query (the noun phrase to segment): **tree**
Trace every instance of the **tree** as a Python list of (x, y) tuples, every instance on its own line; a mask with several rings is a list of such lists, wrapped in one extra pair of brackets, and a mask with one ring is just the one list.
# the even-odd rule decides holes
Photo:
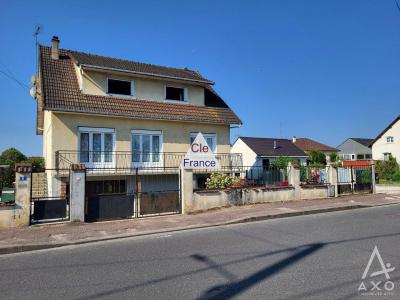
[(332, 163), (337, 161), (338, 159), (338, 154), (335, 152), (331, 152), (329, 155), (330, 160)]
[(282, 156), (278, 157), (272, 161), (272, 165), (277, 168), (280, 169), (286, 169), (288, 165), (288, 163), (292, 161), (293, 159), (287, 156)]
[(0, 164), (5, 165), (9, 165), (9, 168), (6, 169), (2, 175), (2, 185), (6, 187), (11, 187), (13, 183), (15, 180), (15, 164), (26, 160), (27, 158), (25, 155), (18, 150), (14, 148), (9, 148), (1, 153), (0, 158)]
[(39, 156), (30, 156), (32, 157), (28, 157), (27, 160), (26, 160), (22, 162), (29, 163), (32, 165), (32, 169), (36, 171), (39, 171), (44, 169), (45, 167), (45, 162), (43, 157)]
[(308, 160), (311, 165), (325, 165), (326, 163), (326, 158), (325, 154), (321, 151), (317, 150), (311, 150), (307, 152), (308, 156)]

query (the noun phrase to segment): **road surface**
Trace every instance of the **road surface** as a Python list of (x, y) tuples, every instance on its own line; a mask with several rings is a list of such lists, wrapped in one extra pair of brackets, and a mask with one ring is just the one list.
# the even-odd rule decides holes
[[(7, 299), (172, 299), (325, 299), (340, 298), (383, 299), (377, 296), (362, 296), (358, 290), (364, 270), (376, 245), (385, 264), (389, 263), (396, 269), (388, 274), (394, 285), (391, 298), (400, 300), (400, 205), (380, 207), (289, 218), (148, 236), (31, 252), (0, 256), (0, 299)], [(382, 269), (374, 258), (369, 274)], [(383, 283), (388, 280), (383, 276), (374, 277), (383, 282), (378, 287), (383, 290)], [(364, 280), (369, 291), (368, 280)]]

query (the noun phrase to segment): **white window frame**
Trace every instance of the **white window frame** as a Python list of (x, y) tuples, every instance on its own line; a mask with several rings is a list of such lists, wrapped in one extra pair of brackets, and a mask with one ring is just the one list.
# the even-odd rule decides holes
[[(130, 98), (134, 97), (135, 94), (134, 93), (135, 90), (134, 85), (134, 80), (129, 80), (112, 77), (107, 77), (106, 80), (106, 94), (112, 96), (122, 97), (126, 97)], [(109, 93), (108, 90), (108, 82), (110, 79), (113, 80), (121, 81), (130, 82), (131, 86), (131, 88), (130, 95), (121, 94)]]
[(389, 143), (394, 143), (394, 137), (392, 136), (387, 136), (386, 138), (386, 142)]
[(383, 159), (384, 161), (388, 161), (392, 153), (388, 152), (384, 152), (386, 153), (383, 153)]
[[(218, 147), (217, 138), (217, 134), (215, 133), (202, 133), (202, 134), (205, 139), (209, 138), (213, 138), (214, 140), (215, 145), (215, 149), (214, 154), (217, 154)], [(199, 132), (191, 132), (190, 135), (190, 141), (192, 137), (195, 139), (198, 133)], [(190, 143), (191, 145), (191, 142)]]
[[(135, 162), (131, 161), (132, 167), (162, 167), (163, 165), (163, 154), (162, 156), (163, 148), (163, 134), (162, 130), (148, 130), (136, 129), (132, 129), (131, 132), (131, 155), (133, 155), (133, 136), (136, 135), (140, 137), (140, 151), (139, 162)], [(147, 135), (151, 137), (154, 136), (159, 136), (159, 161), (157, 162), (153, 162), (153, 145), (152, 138), (150, 138), (150, 161), (146, 162), (143, 162), (143, 136), (144, 136)]]
[[(188, 95), (188, 88), (186, 87), (170, 85), (171, 84), (165, 84), (164, 87), (164, 101), (168, 102), (172, 102), (177, 103), (175, 102), (182, 103), (188, 103), (189, 98)], [(184, 97), (183, 101), (171, 99), (167, 99), (167, 92), (166, 94), (167, 87), (169, 87), (183, 89), (184, 93)]]
[[(108, 128), (86, 127), (78, 127), (78, 161), (84, 164), (88, 168), (114, 168), (116, 162), (115, 155), (116, 139), (115, 128)], [(82, 162), (80, 157), (81, 153), (81, 133), (89, 133), (89, 157), (88, 162)], [(93, 133), (101, 134), (101, 147), (102, 145), (101, 154), (101, 162), (93, 162)], [(104, 135), (111, 133), (112, 135), (112, 162), (105, 162), (104, 149), (105, 144), (104, 141)]]

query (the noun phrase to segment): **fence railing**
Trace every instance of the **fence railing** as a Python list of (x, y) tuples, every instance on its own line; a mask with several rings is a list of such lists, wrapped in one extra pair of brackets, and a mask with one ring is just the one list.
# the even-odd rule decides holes
[(237, 182), (231, 186), (228, 187), (232, 188), (253, 187), (267, 187), (288, 186), (288, 176), (287, 169), (282, 169), (272, 166), (268, 167), (256, 166), (237, 166), (233, 167), (220, 167), (216, 169), (202, 169), (194, 170), (193, 174), (199, 174), (204, 180), (195, 188), (198, 190), (210, 189), (207, 185), (207, 178), (210, 178), (212, 174), (216, 173), (220, 173), (236, 177), (237, 178)]
[(306, 185), (315, 185), (326, 184), (329, 182), (328, 173), (328, 169), (329, 167), (320, 165), (322, 166), (300, 166), (300, 180), (301, 184)]
[[(68, 169), (71, 164), (81, 163), (94, 173), (132, 173), (135, 169), (148, 170), (161, 173), (171, 171), (176, 172), (185, 157), (186, 153), (180, 152), (170, 152), (122, 151), (68, 151), (60, 150), (55, 153), (56, 157), (56, 169)], [(242, 154), (221, 153), (214, 155), (222, 168), (231, 168), (242, 165)]]

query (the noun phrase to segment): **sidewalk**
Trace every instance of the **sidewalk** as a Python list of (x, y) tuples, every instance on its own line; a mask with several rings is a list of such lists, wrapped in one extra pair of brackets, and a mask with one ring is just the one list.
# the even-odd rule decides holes
[(376, 206), (394, 204), (400, 204), (400, 195), (375, 194), (377, 195), (369, 195), (354, 195), (337, 198), (322, 199), (260, 204), (230, 207), (192, 215), (173, 215), (93, 223), (75, 223), (44, 225), (0, 231), (0, 254), (63, 246), (117, 238), (128, 237), (206, 227), (223, 225), (299, 215)]

